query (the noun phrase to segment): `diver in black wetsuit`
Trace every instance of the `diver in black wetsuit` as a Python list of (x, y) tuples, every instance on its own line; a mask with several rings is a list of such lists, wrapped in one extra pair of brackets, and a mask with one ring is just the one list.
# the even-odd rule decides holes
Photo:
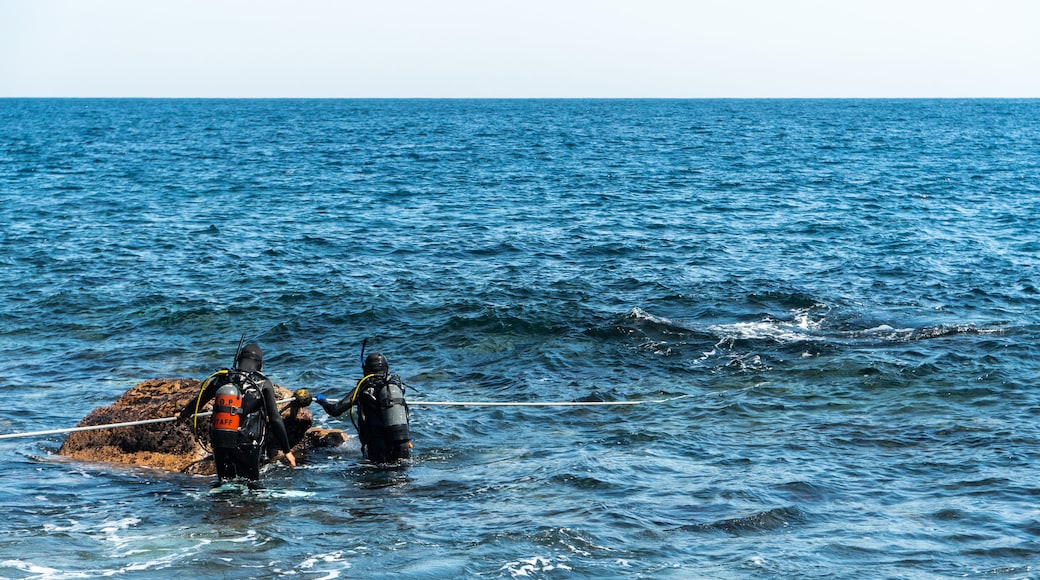
[(404, 397), (405, 387), (398, 375), (390, 374), (387, 358), (377, 352), (365, 358), (363, 365), (363, 377), (348, 396), (332, 405), (322, 393), (313, 398), (330, 416), (337, 417), (356, 406), (358, 410), (356, 427), (364, 456), (372, 462), (383, 464), (409, 458), (412, 446), (408, 432), (409, 411)]
[(267, 436), (268, 426), (273, 431), (274, 442), (283, 453), (290, 467), (295, 467), (295, 458), (291, 452), (287, 433), (279, 411), (273, 385), (269, 379), (260, 372), (262, 368), (262, 350), (257, 344), (247, 344), (238, 352), (233, 369), (220, 369), (203, 382), (197, 399), (189, 402), (179, 415), (180, 420), (188, 420), (210, 400), (216, 398), (210, 422), (210, 437), (218, 478), (222, 482), (238, 477), (254, 481), (259, 480), (259, 470), (268, 446)]

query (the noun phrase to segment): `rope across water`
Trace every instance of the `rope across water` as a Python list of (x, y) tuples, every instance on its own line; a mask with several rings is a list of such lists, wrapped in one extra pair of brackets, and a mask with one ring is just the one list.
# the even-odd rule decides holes
[(605, 406), (633, 406), (647, 404), (659, 404), (693, 396), (691, 395), (682, 395), (665, 399), (624, 401), (568, 401), (546, 402), (500, 402), (478, 401), (413, 401), (408, 404), (415, 406), (472, 406), (495, 407), (562, 407)]
[[(692, 395), (681, 395), (664, 399), (623, 401), (562, 401), (540, 402), (502, 402), (480, 401), (411, 401), (410, 406), (457, 406), (480, 407), (591, 407), (614, 406), (634, 406), (648, 404), (660, 404), (694, 396)], [(169, 417), (118, 423), (18, 433), (0, 434), (0, 440), (105, 429), (145, 425), (176, 421), (178, 417)], [(277, 401), (278, 405), (294, 401), (295, 397)], [(211, 412), (196, 413), (196, 417), (210, 416)], [(333, 398), (329, 402), (336, 402)]]
[[(176, 421), (178, 416), (162, 418), (107, 424), (58, 429), (6, 434), (0, 434), (0, 440), (6, 439), (47, 435), (114, 428), (136, 426)], [(195, 415), (197, 417), (211, 416), (212, 412), (203, 412)], [(294, 397), (277, 401), (279, 404), (293, 401)]]

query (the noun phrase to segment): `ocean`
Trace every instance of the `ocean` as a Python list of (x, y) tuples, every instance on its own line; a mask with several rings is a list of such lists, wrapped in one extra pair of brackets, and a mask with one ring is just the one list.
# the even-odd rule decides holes
[[(230, 364), (241, 334), (262, 344), (267, 375), (278, 385), (342, 398), (360, 377), (360, 345), (384, 354), (409, 387), (414, 460), (394, 469), (364, 463), (356, 441), (309, 453), (295, 470), (279, 464), (265, 470), (260, 490), (214, 488), (212, 479), (58, 457), (63, 434), (0, 439), (4, 465), (0, 486), (0, 577), (7, 578), (982, 578), (1040, 578), (1040, 390), (1040, 100), (272, 100), (2, 99), (0, 114), (0, 435), (67, 428), (145, 379), (205, 376)], [(314, 405), (318, 425), (354, 431), (346, 417), (330, 418)], [(576, 400), (614, 403), (581, 407), (556, 405)]]

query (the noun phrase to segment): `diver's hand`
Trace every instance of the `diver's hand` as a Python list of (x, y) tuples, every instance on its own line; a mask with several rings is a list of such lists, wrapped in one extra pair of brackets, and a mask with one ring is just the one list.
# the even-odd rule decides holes
[(317, 394), (313, 396), (313, 399), (319, 403), (319, 404), (327, 402), (327, 397), (323, 394)]
[(296, 468), (296, 460), (293, 453), (291, 451), (284, 454), (286, 460), (291, 468)]

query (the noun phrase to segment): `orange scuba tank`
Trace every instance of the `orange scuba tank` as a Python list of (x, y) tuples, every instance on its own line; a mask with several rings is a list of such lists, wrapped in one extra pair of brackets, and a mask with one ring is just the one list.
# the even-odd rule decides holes
[(236, 385), (229, 383), (218, 388), (215, 394), (211, 424), (211, 440), (214, 447), (229, 448), (236, 448), (241, 418), (243, 411), (242, 406), (243, 400), (241, 391)]

